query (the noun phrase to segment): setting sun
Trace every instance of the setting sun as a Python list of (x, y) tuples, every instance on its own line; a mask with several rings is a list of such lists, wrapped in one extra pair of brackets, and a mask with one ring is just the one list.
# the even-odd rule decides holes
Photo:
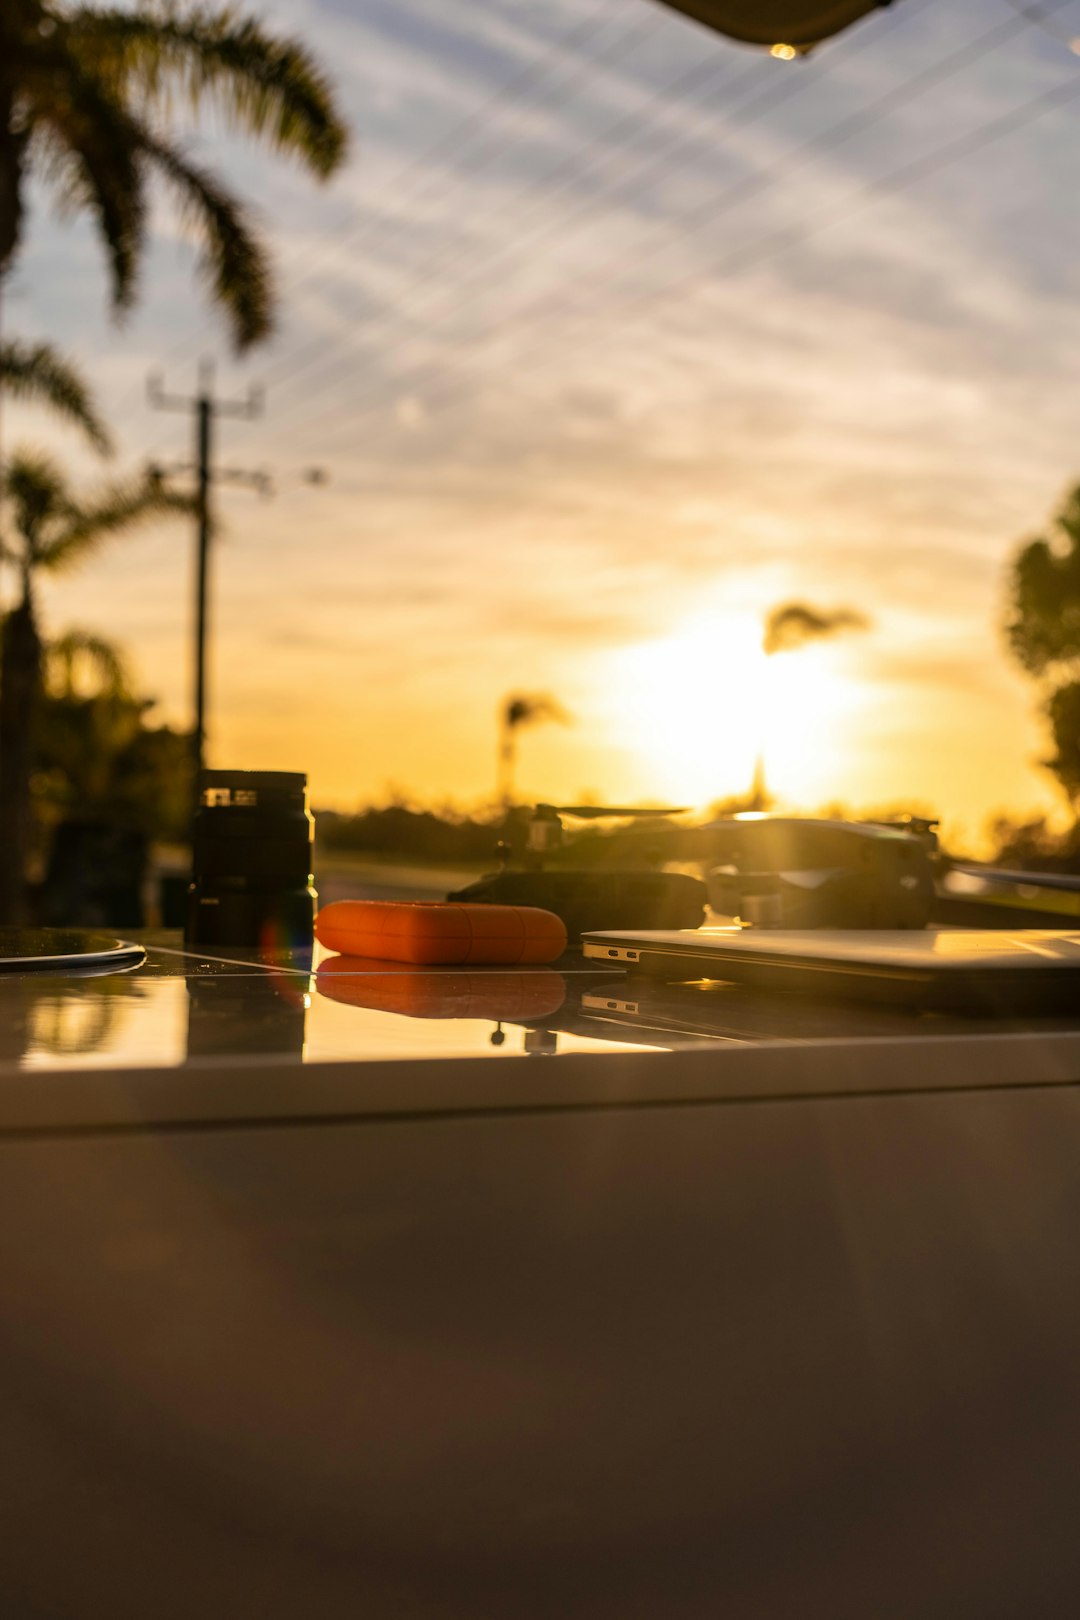
[(769, 656), (763, 651), (761, 618), (753, 613), (719, 609), (694, 615), (667, 637), (626, 647), (611, 655), (605, 673), (613, 694), (610, 722), (625, 745), (643, 759), (654, 776), (656, 793), (698, 803), (748, 790), (759, 758), (763, 758), (769, 788), (782, 799), (810, 801), (827, 793), (838, 762), (846, 755), (845, 726), (863, 701), (855, 676), (845, 670), (845, 651), (832, 645), (813, 645)]

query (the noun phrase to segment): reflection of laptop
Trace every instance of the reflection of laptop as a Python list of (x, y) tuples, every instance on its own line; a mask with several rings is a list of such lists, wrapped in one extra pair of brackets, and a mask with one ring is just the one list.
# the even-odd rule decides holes
[[(986, 1015), (961, 1007), (946, 1010), (903, 1003), (780, 993), (719, 981), (667, 982), (638, 975), (602, 984), (581, 994), (581, 1017), (626, 1039), (659, 1039), (675, 1048), (694, 1043), (745, 1043), (911, 1037), (915, 1035), (963, 1034), (986, 1031)], [(1073, 1006), (1051, 1018), (1040, 1017), (1040, 1028), (1080, 1030), (1080, 995)], [(1013, 1032), (1032, 1028), (1031, 1016), (997, 1017), (998, 1026)]]
[(686, 931), (590, 932), (583, 937), (584, 955), (671, 981), (727, 980), (763, 989), (993, 1012), (1031, 1011), (1080, 1005), (1080, 933), (1046, 930), (789, 931), (725, 927)]

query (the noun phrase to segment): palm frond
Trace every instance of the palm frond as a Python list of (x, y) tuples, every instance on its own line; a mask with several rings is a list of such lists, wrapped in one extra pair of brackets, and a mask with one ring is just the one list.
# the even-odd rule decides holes
[(44, 486), (57, 493), (67, 490), (64, 479), (57, 464), (52, 457), (43, 452), (21, 448), (6, 458), (2, 469), (2, 481), (4, 492), (13, 496), (16, 487), (29, 484)]
[(273, 297), (270, 268), (264, 250), (248, 224), (241, 204), (207, 171), (190, 163), (172, 144), (148, 135), (144, 146), (148, 156), (174, 187), (184, 213), (201, 235), (201, 266), (215, 297), (231, 318), (236, 346), (242, 350), (268, 335), (272, 324)]
[(25, 212), (23, 192), (25, 156), (29, 138), (28, 131), (16, 132), (9, 129), (0, 143), (0, 279), (7, 272), (20, 243)]
[(66, 30), (59, 30), (55, 46), (36, 64), (25, 85), (28, 122), (33, 129), (32, 150), (47, 178), (59, 188), (61, 203), (95, 213), (110, 263), (115, 308), (126, 308), (133, 299), (137, 267), (145, 237), (145, 200), (140, 160), (146, 129), (110, 91), (103, 77), (84, 66), (70, 46)]
[(89, 389), (78, 369), (65, 360), (49, 344), (30, 344), (14, 340), (0, 342), (0, 388), (17, 400), (46, 405), (63, 418), (82, 429), (92, 445), (103, 454), (111, 454), (112, 446), (108, 432), (98, 412)]
[(0, 487), (10, 506), (10, 517), (28, 555), (36, 555), (48, 525), (58, 517), (62, 519), (70, 514), (71, 506), (66, 482), (53, 460), (42, 453), (20, 450), (7, 459), (0, 480)]
[(64, 521), (38, 549), (36, 562), (51, 571), (58, 571), (84, 559), (111, 537), (124, 533), (156, 517), (179, 513), (190, 514), (194, 509), (193, 498), (170, 492), (153, 472), (144, 472), (130, 479), (109, 485), (84, 502), (70, 504)]
[(69, 14), (69, 28), (79, 46), (124, 81), (126, 91), (134, 95), (142, 91), (152, 103), (164, 103), (174, 87), (186, 94), (195, 111), (209, 98), (231, 123), (269, 142), (277, 149), (300, 157), (315, 174), (325, 178), (341, 164), (347, 145), (347, 129), (336, 111), (330, 86), (300, 42), (271, 36), (258, 20), (231, 7), (182, 6), (160, 0), (137, 10), (76, 8)]

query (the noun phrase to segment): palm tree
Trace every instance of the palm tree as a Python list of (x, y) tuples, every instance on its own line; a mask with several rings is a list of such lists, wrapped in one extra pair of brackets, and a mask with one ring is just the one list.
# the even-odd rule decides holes
[[(187, 833), (185, 814), (190, 797), (191, 742), (188, 734), (149, 720), (155, 701), (137, 694), (117, 646), (90, 632), (73, 629), (43, 645), (41, 700), (36, 719), (33, 753), (33, 809), (36, 834), (47, 832), (50, 824), (106, 821), (118, 831), (135, 829), (151, 837), (183, 839)], [(61, 911), (59, 921), (72, 920)]]
[(43, 652), (43, 683), (50, 696), (73, 702), (84, 696), (87, 690), (92, 697), (122, 701), (131, 697), (129, 677), (124, 659), (114, 644), (91, 632), (72, 629), (48, 643)]
[(509, 809), (513, 799), (516, 762), (516, 738), (521, 728), (547, 721), (556, 721), (562, 724), (569, 724), (569, 716), (560, 703), (549, 694), (517, 694), (504, 699), (499, 712), (499, 746), (498, 750), (497, 795), (504, 808)]
[(299, 159), (320, 179), (329, 175), (343, 159), (347, 139), (327, 83), (302, 45), (271, 35), (256, 21), (229, 8), (142, 0), (133, 9), (64, 4), (61, 0), (4, 0), (0, 10), (0, 282), (15, 259), (25, 219), (27, 181), (33, 175), (49, 186), (63, 203), (93, 214), (109, 260), (114, 307), (122, 309), (131, 303), (146, 236), (146, 185), (152, 174), (164, 179), (201, 239), (202, 268), (242, 350), (267, 335), (271, 326), (272, 296), (266, 255), (239, 202), (208, 170), (190, 160), (164, 129), (176, 104), (186, 105), (194, 115), (213, 108), (232, 125)]
[(42, 645), (40, 702), (36, 718), (33, 753), (35, 820), (41, 825), (46, 798), (52, 789), (52, 810), (56, 811), (57, 789), (62, 784), (63, 811), (81, 817), (94, 814), (108, 798), (118, 756), (129, 747), (142, 727), (147, 704), (133, 695), (125, 663), (116, 646), (91, 632), (72, 629)]
[(191, 501), (168, 492), (151, 473), (113, 484), (80, 501), (51, 459), (23, 452), (13, 457), (0, 478), (0, 494), (6, 497), (7, 527), (0, 534), (0, 559), (14, 566), (19, 580), (19, 600), (4, 621), (0, 665), (0, 827), (4, 832), (3, 858), (0, 862), (0, 922), (22, 921), (24, 907), (24, 880), (29, 841), (29, 792), (35, 717), (42, 690), (42, 641), (37, 621), (36, 583), (39, 573), (72, 567), (86, 558), (110, 536), (126, 533), (147, 519), (165, 512), (191, 512)]

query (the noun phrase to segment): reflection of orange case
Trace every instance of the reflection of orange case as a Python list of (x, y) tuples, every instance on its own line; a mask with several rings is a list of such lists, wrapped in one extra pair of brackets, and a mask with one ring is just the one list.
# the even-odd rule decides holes
[(550, 963), (565, 951), (567, 936), (564, 924), (554, 913), (531, 907), (435, 902), (344, 901), (333, 902), (320, 910), (315, 921), (315, 935), (326, 948), (353, 956), (378, 958), (415, 965), (509, 965)]
[(402, 970), (400, 966), (386, 964), (386, 971), (371, 971), (384, 966), (365, 959), (340, 956), (327, 959), (318, 968), (316, 983), (320, 994), (351, 1006), (421, 1018), (509, 1020), (536, 1020), (553, 1015), (563, 1004), (567, 987), (561, 974), (554, 972), (479, 974), (457, 972), (437, 974)]

